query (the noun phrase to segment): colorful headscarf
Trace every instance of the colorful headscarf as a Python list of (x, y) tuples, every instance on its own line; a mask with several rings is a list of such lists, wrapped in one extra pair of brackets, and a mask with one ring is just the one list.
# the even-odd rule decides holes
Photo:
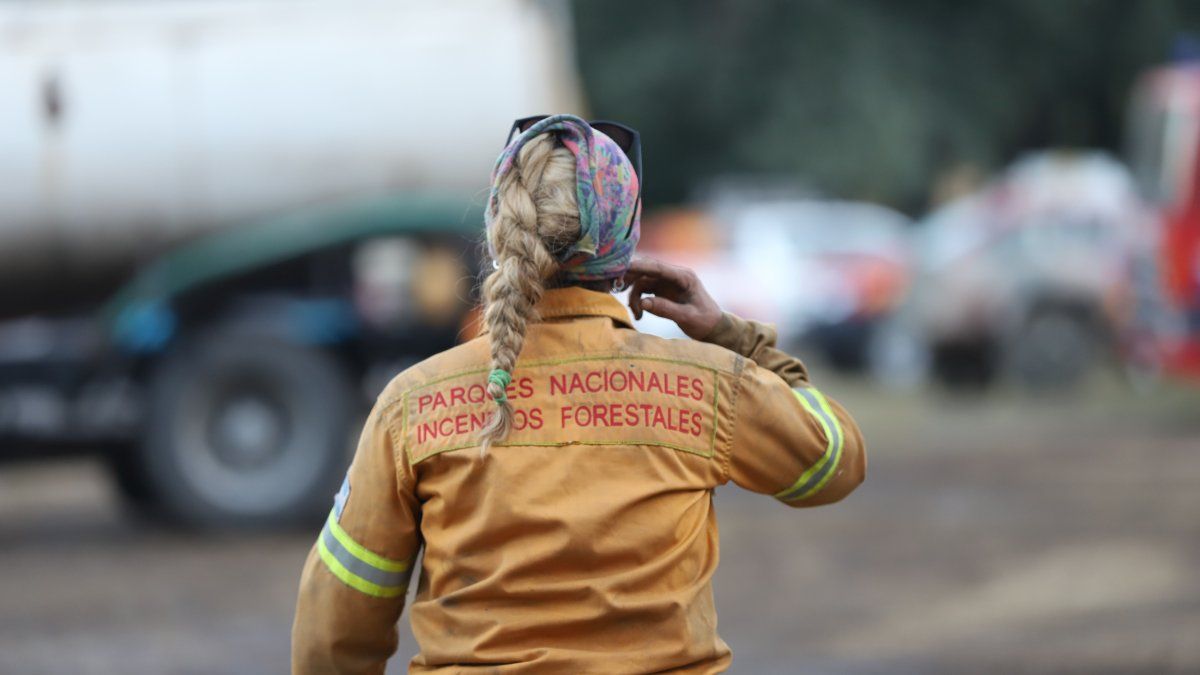
[[(559, 114), (540, 120), (513, 140), (502, 152), (493, 171), (488, 211), (494, 215), (498, 206), (498, 192), (501, 178), (512, 169), (519, 153), (526, 143), (543, 133), (554, 132), (576, 159), (576, 193), (580, 213), (581, 237), (559, 254), (563, 278), (569, 281), (590, 281), (620, 278), (627, 270), (640, 236), (639, 182), (631, 162), (617, 144), (606, 135), (591, 128), (587, 122), (573, 115)], [(489, 249), (495, 258), (495, 250), (489, 230)]]

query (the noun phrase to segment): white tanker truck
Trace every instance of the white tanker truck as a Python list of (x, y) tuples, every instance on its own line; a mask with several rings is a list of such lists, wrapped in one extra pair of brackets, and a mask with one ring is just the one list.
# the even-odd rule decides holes
[(0, 2), (0, 458), (66, 448), (104, 449), (121, 488), (134, 502), (200, 525), (275, 524), (318, 515), (335, 484), (360, 407), (339, 405), (361, 391), (367, 401), (395, 368), (458, 340), (466, 304), (458, 281), (470, 274), (456, 265), (465, 242), (477, 236), (486, 179), (512, 119), (535, 112), (582, 111), (566, 4), (542, 0), (448, 0), (441, 2), (354, 0), (73, 0)]
[(96, 296), (138, 261), (164, 246), (219, 227), (301, 205), (381, 191), (479, 191), (510, 120), (534, 112), (580, 108), (565, 5), (527, 0), (374, 1), (274, 0), (73, 0), (68, 2), (0, 0), (0, 284), (5, 290), (0, 312), (9, 315)]

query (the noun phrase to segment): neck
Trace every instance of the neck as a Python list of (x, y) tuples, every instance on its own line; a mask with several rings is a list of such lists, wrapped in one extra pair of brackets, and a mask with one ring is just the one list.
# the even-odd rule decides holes
[(565, 281), (557, 277), (546, 282), (546, 288), (557, 288), (578, 287), (599, 292), (611, 292), (612, 288), (611, 282), (607, 280), (587, 281)]

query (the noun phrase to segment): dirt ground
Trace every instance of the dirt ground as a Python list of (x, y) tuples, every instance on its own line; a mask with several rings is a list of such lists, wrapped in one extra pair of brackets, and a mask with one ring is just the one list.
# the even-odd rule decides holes
[[(885, 395), (860, 384), (841, 382), (824, 387), (855, 411), (869, 441), (870, 467), (867, 483), (842, 505), (796, 512), (764, 498), (723, 487), (717, 494), (723, 557), (715, 582), (722, 634), (735, 650), (734, 673), (1063, 673), (1200, 672), (1200, 392), (1174, 389), (1138, 397), (1113, 384), (1101, 384), (1080, 399), (1020, 399), (1004, 392), (967, 400), (941, 395)], [(146, 526), (124, 515), (96, 461), (71, 461), (0, 466), (0, 674), (69, 673), (283, 673), (288, 668), (288, 637), (299, 568), (315, 533), (198, 537)], [(416, 648), (404, 622), (404, 642), (389, 672), (401, 672)]]

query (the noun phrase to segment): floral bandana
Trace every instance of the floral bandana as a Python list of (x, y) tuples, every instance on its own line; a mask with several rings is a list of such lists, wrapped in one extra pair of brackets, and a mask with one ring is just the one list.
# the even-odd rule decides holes
[[(640, 236), (639, 183), (631, 162), (617, 144), (604, 134), (591, 128), (584, 120), (572, 115), (560, 114), (540, 120), (513, 140), (502, 152), (493, 171), (488, 213), (496, 213), (500, 179), (513, 168), (517, 156), (526, 143), (543, 133), (555, 132), (563, 144), (576, 158), (576, 188), (581, 227), (581, 237), (558, 256), (563, 268), (562, 277), (568, 281), (591, 281), (620, 278), (627, 270)], [(489, 251), (496, 257), (489, 228)]]

